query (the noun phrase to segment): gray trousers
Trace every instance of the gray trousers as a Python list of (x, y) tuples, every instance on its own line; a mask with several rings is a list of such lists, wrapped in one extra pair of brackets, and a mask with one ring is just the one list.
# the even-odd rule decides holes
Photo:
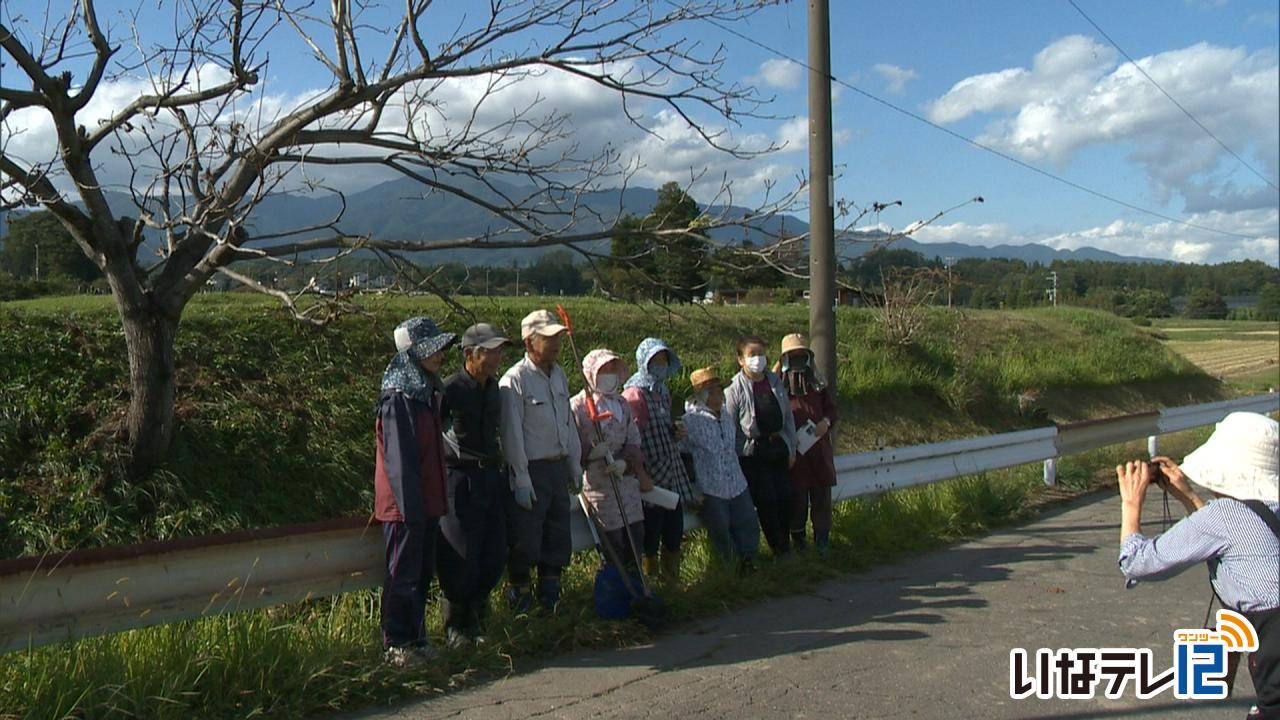
[(699, 511), (699, 515), (707, 531), (709, 539), (718, 556), (725, 561), (754, 559), (759, 550), (760, 530), (757, 515), (749, 490), (745, 490), (733, 499), (724, 499), (706, 495)]
[(515, 504), (514, 499), (509, 497), (507, 501), (508, 536), (510, 544), (507, 567), (509, 581), (514, 584), (527, 584), (531, 582), (533, 567), (538, 567), (539, 578), (558, 577), (562, 569), (569, 564), (572, 548), (569, 508), (570, 471), (568, 460), (530, 461), (528, 467), (536, 499), (532, 510), (526, 510)]

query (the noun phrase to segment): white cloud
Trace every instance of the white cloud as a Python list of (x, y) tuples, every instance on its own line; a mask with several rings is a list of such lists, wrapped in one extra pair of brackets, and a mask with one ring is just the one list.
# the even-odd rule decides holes
[(768, 86), (780, 89), (791, 90), (799, 88), (804, 78), (804, 70), (802, 66), (795, 62), (788, 59), (770, 59), (763, 62), (760, 66), (756, 80)]
[[(631, 98), (625, 107), (645, 125), (643, 130), (628, 119), (618, 94), (582, 77), (551, 70), (528, 75), (493, 92), (486, 77), (464, 78), (406, 89), (389, 104), (379, 128), (393, 138), (412, 125), (419, 138), (444, 148), (468, 131), (473, 135), (511, 122), (514, 113), (525, 119), (485, 138), (511, 148), (525, 140), (531, 127), (555, 116), (564, 118), (546, 145), (534, 148), (530, 156), (550, 162), (564, 155), (580, 159), (593, 158), (606, 148), (615, 153), (621, 164), (635, 170), (628, 183), (653, 187), (672, 180), (686, 184), (699, 177), (690, 194), (703, 201), (715, 197), (724, 179), (733, 182), (735, 199), (745, 204), (758, 195), (772, 179), (794, 177), (794, 171), (775, 165), (772, 155), (742, 160), (712, 146), (678, 114), (659, 104)], [(779, 145), (788, 154), (807, 148), (807, 118), (801, 117), (751, 131), (730, 125), (713, 115), (704, 128), (722, 146), (753, 152)], [(53, 127), (44, 112), (26, 109), (10, 117), (4, 134), (8, 152), (32, 162), (55, 160)], [(296, 110), (321, 91), (312, 90), (290, 95), (270, 94), (261, 86), (218, 118), (223, 127), (232, 120), (269, 122)], [(79, 116), (89, 129), (149, 88), (140, 78), (105, 80), (91, 104)], [(345, 190), (359, 190), (392, 177), (386, 168), (345, 165), (339, 168), (311, 163), (304, 167), (306, 178)], [(156, 160), (135, 178), (120, 155), (99, 152), (96, 159), (102, 184), (113, 190), (140, 189), (155, 173)], [(163, 113), (145, 123), (155, 132), (173, 130), (172, 120)], [(324, 155), (370, 154), (355, 145), (326, 147)], [(299, 189), (303, 173), (295, 170), (281, 189)], [(125, 145), (135, 147), (143, 141), (140, 131), (124, 137)], [(620, 174), (599, 181), (602, 187), (621, 182)], [(428, 96), (430, 105), (413, 99), (416, 92)], [(65, 177), (56, 180), (66, 192), (72, 189)], [(628, 72), (626, 67), (610, 68), (616, 74)]]
[[(1145, 171), (1153, 192), (1164, 202), (1176, 194), (1182, 197), (1186, 213), (1274, 208), (1277, 194), (1240, 165), (1178, 109), (1130, 63), (1118, 64), (1115, 50), (1082, 36), (1071, 36), (1056, 41), (1037, 54), (1030, 68), (1013, 68), (963, 79), (927, 108), (930, 119), (947, 124), (978, 114), (994, 114), (980, 140), (1024, 159), (1065, 165), (1084, 149), (1101, 146), (1121, 148)], [(1276, 119), (1280, 112), (1279, 72), (1274, 50), (1250, 53), (1241, 48), (1223, 48), (1201, 43), (1139, 59), (1137, 64), (1230, 147), (1273, 182), (1280, 176), (1280, 140)]]
[(1169, 222), (1147, 224), (1119, 219), (1104, 225), (1056, 233), (1026, 232), (1005, 224), (970, 225), (963, 222), (925, 227), (914, 235), (914, 239), (927, 243), (954, 242), (985, 246), (1037, 243), (1058, 249), (1096, 248), (1122, 255), (1201, 263), (1215, 263), (1236, 260), (1258, 260), (1274, 265), (1280, 262), (1280, 240), (1276, 233), (1280, 211), (1273, 208), (1227, 213), (1209, 213), (1193, 216), (1188, 222), (1249, 237), (1234, 237)]
[(893, 94), (900, 94), (904, 92), (906, 83), (916, 78), (917, 74), (914, 70), (901, 68), (895, 65), (882, 63), (873, 65), (873, 70), (881, 76), (886, 82), (886, 89)]
[(983, 224), (972, 224), (959, 222), (946, 225), (930, 225), (913, 234), (913, 239), (923, 243), (936, 243), (959, 242), (967, 244), (989, 246), (1009, 243), (1011, 237), (1015, 236), (1015, 231), (1011, 226), (999, 223)]

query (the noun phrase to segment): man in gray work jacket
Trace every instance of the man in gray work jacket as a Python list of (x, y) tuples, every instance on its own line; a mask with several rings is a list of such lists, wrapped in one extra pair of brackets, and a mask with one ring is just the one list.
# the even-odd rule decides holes
[(569, 489), (578, 485), (582, 478), (580, 442), (570, 409), (567, 377), (557, 362), (565, 329), (548, 310), (538, 310), (523, 318), (521, 327), (526, 356), (506, 372), (498, 385), (503, 406), (502, 445), (511, 475), (511, 499), (508, 508), (510, 550), (508, 560), (508, 601), (517, 612), (528, 612), (533, 607), (532, 569), (538, 567), (537, 598), (544, 608), (553, 612), (560, 597), (560, 574), (569, 562), (572, 548), (569, 519)]

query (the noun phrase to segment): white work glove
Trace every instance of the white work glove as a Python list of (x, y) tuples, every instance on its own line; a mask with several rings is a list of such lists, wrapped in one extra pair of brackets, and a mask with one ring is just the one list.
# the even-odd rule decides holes
[(616, 476), (621, 477), (625, 475), (627, 468), (627, 464), (625, 460), (621, 459), (616, 459), (611, 465), (607, 466), (606, 470), (616, 475)]
[(605, 459), (610, 451), (608, 444), (604, 442), (601, 442), (593, 445), (587, 456), (589, 461), (596, 461)]
[(536, 495), (532, 486), (517, 486), (513, 491), (513, 495), (514, 501), (518, 506), (527, 511), (531, 511), (534, 505), (537, 501)]

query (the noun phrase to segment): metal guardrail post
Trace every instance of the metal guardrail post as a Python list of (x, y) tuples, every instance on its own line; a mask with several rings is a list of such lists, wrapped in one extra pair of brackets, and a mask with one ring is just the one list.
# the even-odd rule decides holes
[(1045, 486), (1052, 486), (1056, 485), (1057, 462), (1057, 458), (1049, 458), (1044, 461), (1043, 466), (1043, 478)]

